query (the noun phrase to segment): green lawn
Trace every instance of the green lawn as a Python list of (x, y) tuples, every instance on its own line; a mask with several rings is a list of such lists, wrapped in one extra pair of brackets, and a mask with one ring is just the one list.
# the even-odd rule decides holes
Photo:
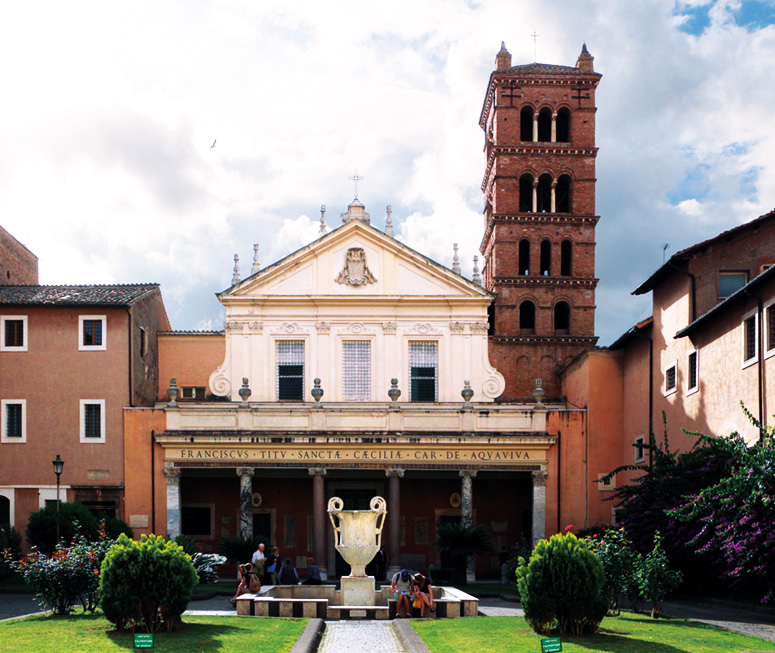
[[(599, 635), (579, 638), (562, 637), (563, 653), (587, 653), (591, 651), (603, 651), (611, 653), (733, 653), (745, 650), (758, 651), (775, 651), (775, 643), (702, 624), (683, 620), (654, 620), (647, 616), (623, 612), (621, 617), (603, 619)], [(485, 617), (470, 619), (411, 621), (412, 625), (433, 653), (458, 653), (462, 651), (474, 651), (478, 653), (540, 653), (542, 637), (534, 633), (522, 617)]]
[[(216, 651), (225, 652), (260, 651), (264, 653), (284, 653), (289, 650), (307, 623), (306, 619), (240, 618), (230, 617), (192, 617), (184, 617), (184, 623), (173, 633), (159, 632), (154, 637), (154, 651), (194, 653)], [(97, 652), (104, 653), (133, 651), (133, 634), (109, 632), (112, 626), (101, 614), (90, 615), (79, 614), (65, 617), (41, 615), (0, 623), (0, 648), (6, 653), (56, 653)]]

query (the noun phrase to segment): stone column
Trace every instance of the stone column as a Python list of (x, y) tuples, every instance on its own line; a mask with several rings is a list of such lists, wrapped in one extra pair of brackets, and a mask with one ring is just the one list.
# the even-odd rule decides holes
[(551, 188), (551, 207), (550, 209), (552, 213), (556, 213), (556, 191), (557, 181), (556, 179), (552, 181)]
[[(473, 510), (472, 481), (477, 475), (477, 470), (462, 470), (458, 472), (462, 480), (461, 495), (461, 524), (465, 525), (469, 525), (473, 523)], [(467, 562), (466, 569), (466, 574), (467, 582), (472, 582), (476, 580), (475, 565), (475, 556), (470, 556)]]
[(538, 117), (539, 115), (537, 111), (535, 114), (534, 112), (533, 123), (533, 142), (538, 142)]
[(540, 470), (532, 472), (533, 490), (532, 536), (533, 547), (545, 536), (546, 522), (546, 480), (548, 475), (544, 467)]
[(252, 485), (252, 480), (254, 473), (254, 468), (240, 467), (235, 470), (240, 480), (239, 511), (239, 533), (241, 537), (248, 539), (253, 538)]
[(532, 212), (538, 212), (537, 203), (537, 198), (538, 178), (535, 178), (533, 182), (532, 197)]
[(556, 131), (557, 123), (556, 125), (557, 118), (557, 114), (555, 111), (552, 115), (551, 130), (551, 142), (554, 143), (556, 142)]
[(388, 566), (386, 574), (386, 579), (391, 579), (394, 574), (401, 571), (400, 556), (400, 479), (404, 474), (404, 470), (399, 468), (393, 468), (384, 470), (389, 480), (388, 513)]
[(321, 573), (321, 579), (327, 580), (327, 559), (326, 542), (327, 524), (328, 520), (325, 499), (325, 493), (324, 478), (326, 474), (326, 469), (321, 467), (314, 467), (307, 470), (312, 477), (313, 483), (313, 555)]
[(181, 469), (172, 467), (164, 467), (163, 472), (166, 480), (167, 488), (167, 534), (170, 539), (174, 540), (181, 532), (180, 484)]

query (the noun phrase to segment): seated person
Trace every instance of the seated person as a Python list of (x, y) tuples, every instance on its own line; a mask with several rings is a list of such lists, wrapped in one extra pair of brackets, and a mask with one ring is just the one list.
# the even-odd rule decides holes
[(297, 570), (293, 566), (290, 558), (285, 560), (285, 561), (278, 575), (278, 581), (280, 585), (293, 585), (299, 583), (299, 578)]
[(391, 587), (395, 593), (396, 602), (396, 617), (400, 618), (402, 604), (405, 609), (405, 616), (411, 616), (411, 601), (410, 601), (412, 586), (412, 581), (411, 576), (408, 570), (404, 569), (396, 574), (392, 577), (391, 583)]
[(433, 599), (433, 590), (428, 579), (420, 573), (413, 575), (413, 592), (415, 603), (419, 600), (420, 604), (421, 617), (424, 617), (425, 606), (429, 608), (431, 613), (435, 613), (435, 605)]
[(321, 576), (320, 571), (313, 557), (307, 557), (308, 567), (308, 576), (306, 580), (301, 584), (310, 585), (321, 585)]
[(250, 588), (251, 581), (256, 582), (257, 582), (257, 577), (250, 562), (239, 566), (238, 570), (239, 584), (236, 592), (233, 598), (229, 599), (231, 603), (236, 603), (237, 597), (245, 593), (256, 591), (260, 590), (260, 581), (258, 584), (258, 589), (254, 590)]

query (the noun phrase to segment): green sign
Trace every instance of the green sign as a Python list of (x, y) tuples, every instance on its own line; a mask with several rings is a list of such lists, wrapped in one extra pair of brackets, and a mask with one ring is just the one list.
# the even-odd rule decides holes
[(153, 634), (142, 634), (134, 633), (134, 648), (153, 648)]
[(562, 653), (562, 646), (561, 641), (559, 637), (553, 638), (546, 638), (541, 640), (541, 653)]

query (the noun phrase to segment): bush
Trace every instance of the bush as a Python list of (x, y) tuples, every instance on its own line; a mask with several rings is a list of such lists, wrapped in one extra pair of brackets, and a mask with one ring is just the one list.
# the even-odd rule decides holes
[[(60, 503), (59, 520), (60, 541), (70, 543), (76, 535), (82, 535), (89, 541), (97, 541), (99, 537), (99, 524), (97, 519), (82, 503)], [(31, 514), (27, 526), (27, 537), (31, 545), (46, 553), (53, 552), (56, 548), (57, 512), (56, 505), (51, 505)]]
[(9, 562), (17, 560), (21, 558), (21, 536), (19, 532), (9, 524), (0, 525), (0, 580), (4, 580), (13, 572)]
[(168, 631), (175, 627), (192, 596), (198, 577), (190, 558), (180, 546), (161, 536), (143, 535), (140, 541), (135, 541), (122, 534), (108, 553), (102, 565), (100, 585), (101, 606), (106, 618), (114, 624), (117, 630), (141, 628), (151, 633), (156, 632), (163, 623)]
[(632, 551), (632, 544), (627, 538), (623, 529), (609, 529), (602, 532), (596, 531), (586, 540), (589, 546), (596, 554), (602, 565), (605, 579), (604, 586), (604, 591), (607, 598), (609, 613), (616, 615), (620, 614), (621, 596), (627, 596), (635, 608), (641, 595), (637, 583), (636, 572), (642, 563), (642, 556)]
[(526, 619), (534, 631), (540, 634), (550, 634), (556, 629), (561, 635), (569, 632), (575, 635), (597, 632), (599, 625), (607, 611), (607, 601), (603, 591), (604, 575), (601, 563), (585, 542), (571, 533), (553, 535), (549, 540), (541, 540), (533, 550), (528, 563), (522, 557), (517, 572), (517, 582)]
[(682, 578), (681, 572), (669, 569), (667, 556), (661, 544), (662, 539), (658, 531), (654, 537), (654, 548), (642, 560), (636, 572), (637, 583), (642, 595), (646, 600), (651, 601), (653, 606), (651, 616), (657, 619), (661, 614), (661, 606), (665, 596), (679, 586)]
[(489, 529), (482, 525), (454, 522), (440, 525), (437, 530), (437, 539), (432, 546), (438, 550), (452, 555), (455, 560), (455, 584), (466, 584), (466, 571), (467, 561), (470, 556), (481, 555), (492, 551), (492, 547)]

